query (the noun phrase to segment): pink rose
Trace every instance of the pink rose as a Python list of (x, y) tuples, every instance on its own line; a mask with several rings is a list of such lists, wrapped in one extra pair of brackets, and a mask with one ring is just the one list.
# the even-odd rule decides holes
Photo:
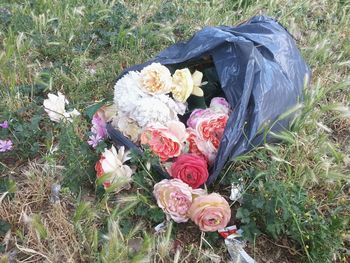
[(166, 126), (159, 124), (152, 124), (145, 128), (141, 135), (141, 144), (145, 144), (149, 145), (153, 153), (160, 157), (161, 161), (165, 161), (171, 158), (176, 157), (180, 155), (183, 148), (184, 141), (185, 141), (187, 136), (186, 131), (184, 124), (178, 121), (169, 121)]
[(200, 150), (198, 145), (199, 143), (195, 130), (191, 129), (192, 128), (187, 128), (187, 131), (188, 135), (187, 140), (189, 151), (189, 152), (199, 156), (201, 156), (205, 159), (208, 160), (207, 156), (201, 149)]
[(154, 185), (154, 189), (153, 194), (157, 201), (158, 206), (162, 209), (167, 216), (168, 217), (172, 218), (175, 222), (179, 223), (188, 221), (188, 217), (187, 212), (191, 205), (192, 201), (192, 188), (180, 180), (178, 179), (173, 179), (171, 180), (165, 179)]
[(196, 127), (196, 131), (199, 136), (202, 140), (211, 142), (215, 149), (219, 149), (218, 148), (223, 135), (226, 124), (228, 119), (228, 115), (224, 114), (212, 113), (210, 115), (200, 119), (197, 123)]
[(190, 116), (187, 121), (187, 126), (191, 128), (195, 128), (198, 121), (201, 118), (206, 114), (208, 113), (209, 109), (197, 109), (193, 110)]
[(176, 160), (172, 165), (170, 169), (171, 175), (173, 178), (177, 178), (181, 180), (186, 183), (193, 188), (197, 188), (206, 182), (209, 176), (207, 166), (207, 161), (203, 158), (199, 156), (192, 154), (184, 154), (179, 156)]
[(212, 232), (225, 227), (228, 223), (231, 217), (231, 210), (229, 205), (227, 201), (220, 195), (216, 193), (210, 193), (212, 194), (201, 196), (195, 198), (188, 212), (188, 216), (198, 225), (201, 231)]

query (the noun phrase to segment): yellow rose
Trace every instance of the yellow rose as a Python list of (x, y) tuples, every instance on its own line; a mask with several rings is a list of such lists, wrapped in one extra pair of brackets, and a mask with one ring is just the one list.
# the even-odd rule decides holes
[(203, 73), (199, 71), (195, 71), (192, 75), (193, 83), (194, 87), (193, 88), (192, 94), (200, 97), (204, 95), (203, 91), (200, 87), (202, 83)]
[(185, 102), (191, 94), (193, 90), (193, 80), (190, 72), (188, 68), (185, 68), (180, 70), (176, 70), (173, 76), (172, 91), (173, 96), (177, 101), (181, 102)]
[(159, 63), (153, 63), (150, 65), (145, 67), (141, 72), (141, 81), (143, 90), (148, 93), (153, 95), (158, 94), (165, 94), (169, 92), (170, 92), (171, 86), (172, 81), (171, 74), (167, 67), (164, 66)]
[(191, 94), (193, 94), (197, 96), (202, 96), (204, 95), (202, 90), (200, 87), (203, 75), (200, 71), (195, 71), (192, 76), (188, 68), (185, 68), (180, 70), (176, 70), (173, 76), (172, 91), (173, 96), (177, 101), (181, 102), (185, 102)]

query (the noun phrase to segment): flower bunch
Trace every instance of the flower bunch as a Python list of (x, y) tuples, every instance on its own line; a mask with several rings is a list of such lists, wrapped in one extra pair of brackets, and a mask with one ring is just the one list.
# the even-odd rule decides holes
[(195, 72), (192, 76), (188, 69), (177, 70), (172, 77), (168, 68), (158, 63), (152, 63), (144, 68), (141, 72), (135, 71), (131, 71), (118, 80), (114, 88), (114, 101), (118, 111), (117, 118), (113, 124), (117, 128), (126, 136), (136, 142), (138, 141), (142, 130), (147, 126), (157, 124), (165, 125), (170, 121), (178, 121), (178, 115), (182, 115), (186, 112), (187, 106), (186, 101), (191, 94), (196, 94), (203, 95), (200, 88), (202, 77), (201, 72)]
[(231, 217), (231, 210), (229, 205), (225, 199), (220, 195), (216, 193), (207, 194), (205, 190), (201, 189), (195, 189), (195, 190), (185, 183), (178, 179), (173, 179), (171, 180), (165, 179), (155, 185), (153, 193), (157, 201), (158, 206), (162, 209), (169, 219), (173, 219), (176, 223), (186, 222), (190, 219), (199, 226), (199, 228), (203, 231), (213, 232), (225, 227), (228, 223)]
[[(188, 68), (177, 69), (172, 75), (167, 67), (158, 63), (152, 63), (140, 71), (130, 71), (117, 81), (114, 88), (114, 99), (115, 111), (110, 118), (106, 116), (105, 109), (98, 110), (93, 117), (91, 131), (93, 136), (89, 142), (94, 148), (100, 140), (107, 137), (106, 122), (110, 121), (112, 125), (134, 142), (140, 145), (147, 145), (152, 152), (159, 157), (161, 166), (170, 174), (171, 179), (165, 179), (155, 184), (153, 194), (157, 201), (158, 206), (164, 211), (168, 219), (173, 219), (176, 223), (187, 222), (190, 218), (203, 231), (215, 231), (226, 226), (231, 216), (231, 210), (229, 205), (223, 197), (217, 193), (209, 194), (200, 187), (207, 182), (209, 175), (209, 169), (215, 160), (228, 118), (231, 110), (227, 101), (220, 97), (212, 98), (209, 107), (204, 109), (195, 109), (190, 113), (187, 106), (189, 97), (194, 94), (194, 99), (203, 97), (202, 82), (203, 74), (198, 71), (191, 72)], [(126, 188), (132, 174), (131, 168), (124, 163), (129, 159), (122, 146), (118, 152), (113, 145), (111, 149), (105, 149), (95, 167), (99, 179), (103, 184), (106, 190), (119, 182), (119, 190)], [(180, 121), (179, 116), (186, 114), (190, 115), (185, 123)]]

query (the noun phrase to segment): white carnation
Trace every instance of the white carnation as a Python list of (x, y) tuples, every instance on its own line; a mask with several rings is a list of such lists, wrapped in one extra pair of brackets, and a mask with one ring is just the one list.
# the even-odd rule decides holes
[(138, 101), (137, 106), (134, 111), (130, 113), (130, 117), (136, 121), (140, 127), (144, 127), (149, 124), (157, 122), (163, 124), (171, 120), (178, 120), (177, 115), (174, 115), (167, 105), (158, 99), (154, 97), (144, 98)]
[(114, 101), (117, 106), (118, 110), (126, 114), (134, 110), (138, 101), (144, 97), (148, 97), (150, 96), (141, 90), (141, 78), (140, 73), (135, 71), (131, 71), (124, 76), (115, 84), (114, 91)]
[(177, 102), (167, 95), (156, 95), (158, 96), (154, 96), (169, 107), (169, 108), (173, 113), (175, 115), (180, 114), (178, 115), (183, 115), (185, 112), (187, 107), (187, 103)]

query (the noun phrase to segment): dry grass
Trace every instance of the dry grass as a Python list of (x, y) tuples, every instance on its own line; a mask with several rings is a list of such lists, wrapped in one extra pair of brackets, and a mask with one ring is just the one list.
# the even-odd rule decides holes
[(57, 167), (53, 167), (31, 163), (18, 173), (17, 188), (16, 194), (13, 198), (9, 196), (4, 198), (0, 205), (0, 218), (10, 223), (13, 228), (7, 234), (2, 241), (6, 246), (6, 252), (8, 259), (15, 258), (17, 262), (76, 262), (80, 261), (81, 257), (80, 245), (76, 236), (73, 224), (70, 221), (70, 202), (67, 198), (54, 203), (50, 201), (51, 195), (51, 187), (55, 182), (59, 171)]

